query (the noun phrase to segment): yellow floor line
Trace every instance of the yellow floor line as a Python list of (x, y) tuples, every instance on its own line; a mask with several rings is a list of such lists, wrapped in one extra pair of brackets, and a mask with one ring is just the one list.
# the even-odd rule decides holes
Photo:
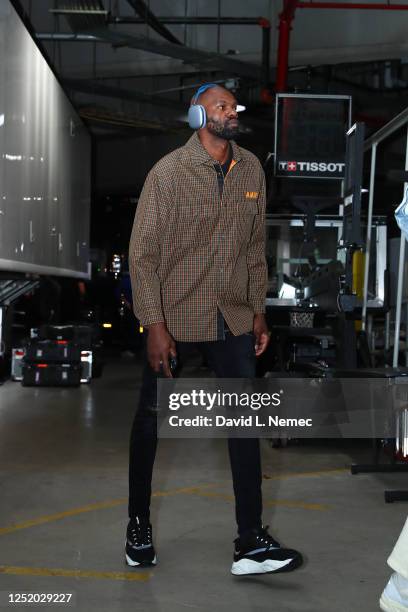
[[(298, 501), (284, 500), (273, 500), (269, 501), (265, 501), (263, 505), (266, 507), (273, 506), (280, 506), (310, 510), (324, 511), (329, 509), (329, 506), (324, 504), (308, 503)], [(197, 489), (195, 490), (191, 490), (188, 494), (196, 495), (200, 497), (213, 498), (217, 499), (221, 499), (228, 502), (234, 502), (234, 496), (232, 495), (225, 494), (212, 491), (202, 491)]]
[(152, 577), (152, 573), (138, 572), (118, 572), (98, 571), (76, 570), (45, 568), (10, 566), (0, 566), (0, 574), (31, 576), (55, 576), (62, 577), (85, 578), (107, 579), (111, 580), (136, 581), (146, 582)]
[(92, 504), (76, 508), (66, 511), (49, 515), (39, 517), (19, 523), (11, 525), (8, 527), (0, 528), (0, 536), (19, 530), (55, 521), (87, 512), (107, 508), (111, 508), (123, 504), (128, 500), (125, 498)]
[(186, 494), (200, 490), (217, 486), (216, 484), (207, 484), (198, 486), (191, 487), (187, 487), (166, 491), (158, 491), (152, 493), (152, 497), (163, 497), (180, 494)]
[(339, 469), (323, 470), (318, 471), (304, 472), (297, 472), (282, 474), (274, 474), (270, 475), (266, 474), (263, 474), (263, 478), (266, 480), (284, 480), (292, 478), (304, 478), (324, 476), (328, 476), (342, 474), (350, 473), (350, 469), (344, 468)]
[[(127, 498), (120, 498), (120, 499), (105, 501), (87, 505), (62, 512), (44, 516), (14, 524), (7, 527), (0, 528), (0, 536), (4, 535), (35, 526), (60, 520), (81, 514), (102, 509), (111, 508), (127, 503)], [(217, 486), (216, 484), (208, 484), (197, 487), (186, 487), (174, 489), (166, 491), (157, 491), (152, 494), (153, 497), (164, 497), (181, 494), (188, 494), (221, 499), (231, 502), (234, 500), (233, 496), (204, 490), (205, 489)], [(272, 480), (296, 477), (307, 477), (347, 472), (347, 470), (330, 470), (332, 471), (307, 472), (296, 474), (277, 475), (268, 476), (264, 475), (264, 478)], [(323, 510), (328, 508), (321, 504), (309, 504), (301, 502), (277, 501), (269, 503), (272, 505), (282, 505), (290, 507), (296, 507), (314, 510)]]
[[(20, 530), (47, 523), (63, 519), (84, 513), (102, 509), (110, 508), (127, 503), (127, 498), (121, 498), (119, 499), (91, 504), (58, 513), (39, 517), (19, 523), (8, 526), (9, 527), (0, 528), (0, 536)], [(207, 484), (199, 487), (186, 487), (164, 491), (157, 491), (152, 494), (153, 497), (162, 497), (188, 493), (192, 490), (196, 491), (201, 488), (215, 486), (211, 484)]]
[(302, 502), (298, 501), (284, 500), (270, 500), (263, 503), (263, 507), (280, 506), (291, 508), (298, 508), (308, 510), (325, 511), (329, 510), (330, 506), (323, 504)]

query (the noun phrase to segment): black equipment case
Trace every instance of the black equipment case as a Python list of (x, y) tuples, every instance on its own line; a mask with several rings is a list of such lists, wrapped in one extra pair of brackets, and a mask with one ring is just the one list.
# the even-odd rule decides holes
[(70, 342), (59, 340), (55, 341), (47, 340), (37, 340), (30, 342), (26, 349), (25, 358), (25, 362), (41, 362), (46, 363), (50, 362), (57, 363), (63, 363), (80, 362), (81, 358), (81, 351), (79, 346)]
[(22, 385), (25, 386), (79, 386), (81, 379), (81, 366), (80, 362), (76, 363), (36, 363), (32, 362), (23, 364), (23, 374)]

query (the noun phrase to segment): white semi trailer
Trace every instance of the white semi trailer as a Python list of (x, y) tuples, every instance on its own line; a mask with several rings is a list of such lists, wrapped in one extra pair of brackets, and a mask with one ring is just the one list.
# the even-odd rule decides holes
[(12, 299), (26, 288), (35, 275), (67, 276), (81, 278), (89, 278), (89, 241), (91, 174), (91, 140), (88, 132), (40, 50), (9, 0), (0, 0), (0, 357), (4, 349), (1, 332), (5, 309)]

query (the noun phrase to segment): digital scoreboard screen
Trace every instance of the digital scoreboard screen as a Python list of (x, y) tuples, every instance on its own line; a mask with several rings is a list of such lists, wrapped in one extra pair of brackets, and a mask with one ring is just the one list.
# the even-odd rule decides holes
[(275, 133), (275, 175), (281, 177), (343, 179), (345, 170), (346, 133), (350, 126), (351, 110), (351, 98), (347, 96), (321, 96), (290, 94), (278, 94), (276, 98)]

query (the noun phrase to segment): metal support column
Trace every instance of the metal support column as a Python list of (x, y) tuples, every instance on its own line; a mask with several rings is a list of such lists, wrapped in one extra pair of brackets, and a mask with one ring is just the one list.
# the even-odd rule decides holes
[(367, 340), (370, 351), (372, 350), (372, 343), (373, 323), (373, 318), (370, 314), (367, 318), (367, 323), (366, 330)]
[(387, 311), (385, 315), (385, 336), (384, 349), (386, 353), (390, 347), (390, 325), (391, 315), (390, 311)]
[(372, 222), (373, 211), (374, 193), (376, 159), (377, 143), (373, 143), (371, 151), (371, 164), (370, 175), (369, 196), (367, 220), (367, 230), (365, 256), (364, 277), (363, 304), (362, 309), (362, 331), (366, 330), (367, 309), (368, 295), (368, 282), (371, 244)]

